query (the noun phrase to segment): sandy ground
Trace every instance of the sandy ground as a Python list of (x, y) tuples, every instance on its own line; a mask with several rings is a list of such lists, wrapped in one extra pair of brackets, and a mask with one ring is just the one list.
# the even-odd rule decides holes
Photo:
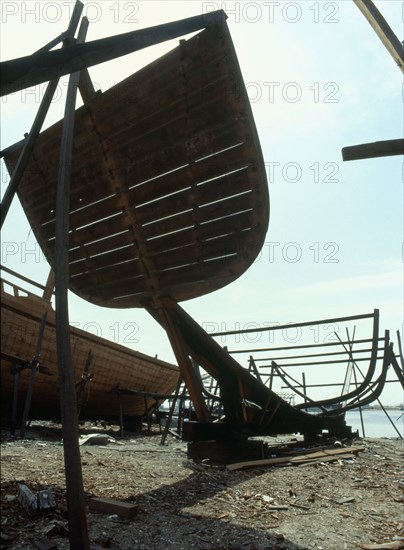
[[(357, 549), (364, 545), (378, 546), (389, 543), (390, 548), (404, 548), (404, 498), (403, 443), (393, 439), (375, 439), (355, 440), (354, 445), (365, 447), (354, 458), (301, 466), (271, 467), (232, 471), (217, 465), (195, 463), (187, 458), (187, 444), (169, 435), (163, 447), (156, 427), (151, 435), (127, 435), (121, 440), (117, 432), (107, 430), (116, 439), (105, 445), (81, 445), (81, 453), (86, 503), (93, 497), (108, 497), (137, 505), (133, 518), (124, 518), (112, 513), (88, 510), (87, 517), (91, 548), (111, 548), (129, 550), (214, 550), (314, 549), (323, 550)], [(24, 440), (13, 440), (2, 430), (1, 457), (1, 549), (69, 549), (66, 513), (63, 451), (60, 428), (47, 425), (30, 427)], [(30, 516), (22, 509), (17, 497), (20, 484), (25, 484), (34, 492), (51, 487), (56, 501), (56, 509)], [(263, 438), (271, 446), (280, 441), (273, 438)]]

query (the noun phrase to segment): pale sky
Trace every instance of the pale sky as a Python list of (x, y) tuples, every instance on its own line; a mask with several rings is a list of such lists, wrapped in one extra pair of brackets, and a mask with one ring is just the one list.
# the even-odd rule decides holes
[[(270, 195), (271, 218), (264, 248), (254, 264), (239, 280), (225, 288), (181, 305), (207, 330), (229, 330), (273, 323), (287, 323), (365, 313), (380, 308), (382, 332), (388, 328), (397, 349), (396, 331), (403, 333), (403, 157), (390, 157), (342, 163), (341, 150), (344, 146), (403, 137), (402, 73), (352, 0), (319, 2), (311, 0), (296, 2), (203, 2), (195, 1), (129, 2), (123, 1), (85, 1), (85, 11), (90, 20), (87, 41), (221, 9), (227, 12), (229, 25), (252, 106), (266, 164)], [(66, 29), (73, 1), (3, 1), (1, 5), (1, 59), (5, 60), (32, 53)], [(142, 310), (104, 310), (70, 295), (70, 321), (78, 326), (169, 361), (174, 360), (171, 349), (163, 330)], [(10, 210), (2, 235), (2, 264), (42, 282), (46, 280), (48, 268), (17, 200)], [(42, 85), (1, 99), (1, 149), (19, 140), (30, 128), (46, 85)], [(105, 90), (177, 44), (176, 40), (89, 69), (96, 87)], [(402, 1), (375, 1), (400, 40), (403, 36)], [(62, 118), (66, 82), (64, 77), (45, 123), (46, 127)], [(267, 346), (268, 334), (245, 339), (220, 341), (231, 349)], [(381, 400), (387, 404), (404, 402), (403, 393), (396, 384), (387, 387)], [(308, 368), (304, 369), (309, 384), (320, 379), (331, 380), (332, 374)], [(306, 329), (299, 337), (303, 343), (312, 341), (314, 332)], [(3, 193), (9, 179), (3, 165), (1, 179)], [(287, 342), (291, 335), (278, 336)], [(323, 339), (329, 329), (322, 327)]]

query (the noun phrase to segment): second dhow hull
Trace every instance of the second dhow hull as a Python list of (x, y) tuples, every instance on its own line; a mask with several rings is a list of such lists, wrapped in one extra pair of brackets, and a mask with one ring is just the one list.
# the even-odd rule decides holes
[[(93, 361), (89, 371), (92, 376), (91, 380), (85, 386), (82, 399), (81, 418), (92, 419), (119, 418), (120, 406), (116, 389), (131, 389), (160, 394), (172, 394), (178, 382), (179, 371), (177, 366), (143, 354), (71, 326), (71, 342), (72, 360), (76, 385), (81, 382), (90, 348), (93, 356)], [(14, 378), (12, 372), (15, 362), (8, 356), (19, 356), (23, 360), (30, 360), (34, 357), (43, 312), (48, 311), (47, 321), (41, 350), (40, 363), (49, 370), (49, 375), (37, 372), (33, 389), (30, 418), (52, 419), (60, 417), (60, 409), (56, 341), (55, 313), (48, 302), (34, 295), (22, 296), (15, 296), (2, 292), (1, 338), (2, 342), (1, 385), (2, 416), (9, 417), (11, 413)], [(142, 416), (156, 406), (156, 399), (139, 395), (121, 395), (122, 412), (124, 416)], [(18, 397), (19, 410), (23, 407), (30, 378), (30, 369), (24, 369), (20, 375)]]

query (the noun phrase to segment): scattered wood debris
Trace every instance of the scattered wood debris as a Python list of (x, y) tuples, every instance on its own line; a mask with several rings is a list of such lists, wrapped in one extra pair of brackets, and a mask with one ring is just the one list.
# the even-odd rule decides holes
[[(266, 456), (291, 460), (308, 456), (313, 463), (311, 467), (300, 464), (293, 468), (277, 467), (233, 470), (204, 463), (196, 463), (188, 459), (186, 444), (169, 436), (164, 446), (160, 445), (160, 433), (156, 437), (136, 436), (129, 434), (116, 445), (80, 446), (91, 549), (98, 550), (104, 548), (126, 550), (162, 549), (167, 550), (242, 550), (297, 549), (360, 550), (360, 545), (382, 546), (380, 550), (403, 550), (404, 528), (401, 499), (403, 494), (402, 447), (399, 441), (381, 439), (364, 441), (349, 445), (365, 448), (365, 452), (351, 453), (356, 460), (344, 461), (341, 454), (324, 456), (324, 451), (334, 450), (322, 447), (307, 447), (302, 440), (291, 442), (287, 437), (265, 438), (270, 454)], [(45, 432), (28, 431), (29, 439), (12, 441), (4, 435), (1, 447), (1, 532), (0, 547), (9, 550), (69, 550), (63, 451), (60, 432), (50, 432), (48, 423)], [(56, 509), (27, 515), (17, 498), (19, 484), (25, 484), (34, 494), (52, 487)], [(111, 499), (121, 506), (136, 506), (136, 512), (130, 518), (107, 505), (103, 511), (94, 509), (89, 502), (95, 498)], [(343, 452), (350, 447), (346, 446), (337, 447)], [(311, 458), (314, 453), (323, 453), (315, 459)]]
[(228, 470), (233, 471), (242, 469), (272, 466), (299, 465), (306, 464), (311, 464), (337, 460), (354, 457), (359, 452), (364, 451), (364, 447), (348, 447), (344, 448), (326, 449), (320, 451), (315, 451), (305, 454), (298, 454), (259, 460), (247, 461), (230, 464), (226, 465)]

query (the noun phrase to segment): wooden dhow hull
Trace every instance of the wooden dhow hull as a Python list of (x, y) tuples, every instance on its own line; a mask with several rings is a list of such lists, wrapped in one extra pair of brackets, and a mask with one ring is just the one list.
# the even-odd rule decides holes
[[(81, 381), (90, 349), (93, 357), (89, 373), (92, 377), (86, 384), (82, 396), (81, 418), (92, 419), (119, 418), (121, 400), (123, 416), (143, 416), (156, 406), (156, 397), (121, 393), (119, 400), (117, 389), (124, 390), (130, 389), (148, 393), (163, 394), (172, 394), (177, 384), (179, 375), (178, 367), (97, 336), (75, 327), (71, 327), (71, 346), (75, 378), (78, 388)], [(18, 363), (13, 357), (19, 356), (22, 361), (31, 361), (34, 355), (43, 315), (47, 310), (47, 318), (39, 362), (49, 373), (37, 372), (34, 383), (30, 413), (30, 418), (59, 418), (60, 412), (56, 342), (55, 314), (49, 302), (32, 294), (21, 295), (21, 291), (15, 292), (18, 287), (14, 287), (14, 296), (2, 290), (1, 300), (2, 304), (1, 327), (2, 352), (1, 367), (1, 405), (3, 417), (11, 417), (14, 381), (13, 369)], [(18, 386), (18, 408), (20, 412), (23, 408), (32, 370), (27, 368), (21, 371)]]

